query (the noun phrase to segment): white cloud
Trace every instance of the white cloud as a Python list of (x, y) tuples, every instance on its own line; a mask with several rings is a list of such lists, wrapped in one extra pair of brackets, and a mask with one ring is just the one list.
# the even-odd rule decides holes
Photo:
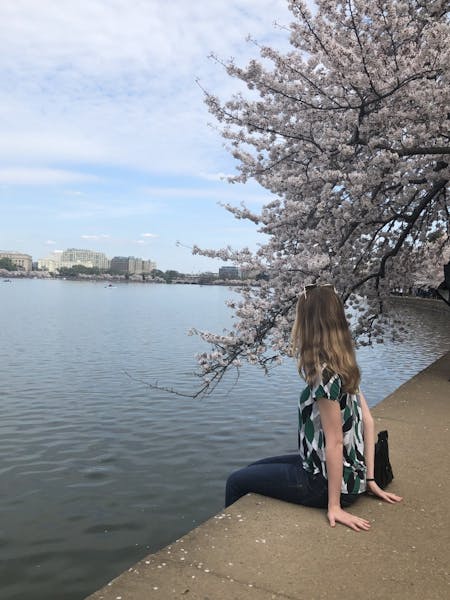
[[(71, 0), (0, 0), (0, 189), (7, 205), (2, 214), (18, 212), (9, 200), (10, 185), (25, 183), (16, 195), (22, 218), (5, 219), (0, 237), (15, 245), (29, 231), (40, 228), (47, 236), (75, 246), (82, 230), (89, 236), (108, 229), (112, 235), (91, 245), (114, 247), (118, 254), (129, 253), (129, 245), (151, 251), (162, 264), (172, 260), (201, 265), (210, 260), (202, 257), (188, 258), (187, 248), (173, 253), (165, 238), (187, 235), (187, 220), (199, 209), (194, 225), (189, 228), (189, 238), (199, 227), (199, 237), (206, 236), (208, 245), (218, 217), (207, 203), (228, 202), (238, 205), (242, 200), (257, 209), (271, 196), (257, 185), (229, 185), (220, 181), (234, 170), (234, 161), (223, 147), (221, 135), (207, 123), (214, 120), (205, 107), (200, 85), (226, 100), (239, 86), (208, 55), (212, 52), (225, 59), (234, 56), (238, 65), (259, 54), (254, 45), (244, 40), (249, 33), (264, 44), (286, 46), (288, 33), (273, 29), (273, 21), (288, 23), (291, 19), (286, 0), (170, 0), (93, 0), (78, 2)], [(160, 241), (131, 232), (147, 231), (147, 227), (161, 233)], [(39, 232), (39, 251), (49, 250)], [(172, 178), (171, 188), (164, 189), (168, 177)], [(132, 236), (138, 238), (141, 246), (134, 246)], [(211, 217), (212, 227), (201, 225)], [(142, 193), (142, 186), (156, 184)], [(194, 182), (195, 188), (185, 189)]]
[(78, 190), (65, 190), (64, 193), (64, 195), (69, 196), (78, 196), (78, 197), (86, 195), (84, 193)]
[(150, 196), (154, 200), (163, 199), (209, 200), (215, 202), (228, 203), (239, 203), (244, 200), (246, 204), (254, 204), (261, 205), (273, 198), (266, 190), (256, 185), (250, 183), (243, 186), (225, 184), (219, 187), (197, 187), (193, 188), (179, 187), (158, 187), (156, 186), (143, 188), (143, 191)]
[(226, 97), (235, 86), (220, 66), (206, 58), (211, 51), (226, 58), (232, 55), (241, 62), (258, 53), (254, 45), (244, 42), (248, 32), (263, 42), (286, 39), (288, 34), (273, 29), (272, 21), (290, 22), (286, 0), (200, 0), (196, 2), (151, 0), (91, 0), (87, 3), (68, 0), (3, 0), (0, 4), (0, 74), (3, 90), (0, 94), (0, 119), (2, 123), (0, 158), (3, 164), (41, 166), (81, 163), (85, 165), (116, 165), (163, 173), (194, 174), (216, 172), (229, 157), (222, 148), (219, 134), (206, 126), (210, 118), (203, 103), (202, 91), (194, 82), (198, 76), (204, 86)]
[(0, 183), (18, 185), (46, 185), (61, 184), (75, 182), (89, 182), (98, 181), (98, 177), (80, 172), (64, 169), (29, 167), (9, 167), (0, 169)]
[(108, 201), (108, 202), (84, 200), (75, 200), (74, 202), (66, 206), (55, 213), (55, 219), (66, 220), (104, 219), (106, 215), (109, 219), (122, 219), (130, 217), (142, 217), (148, 215), (153, 215), (161, 211), (161, 206), (157, 203), (150, 201), (119, 202)]
[[(39, 68), (41, 72), (56, 75), (61, 80), (74, 85), (73, 72), (109, 81), (120, 76), (124, 85), (149, 83), (148, 78), (167, 73), (169, 68), (190, 75), (192, 62), (199, 63), (210, 50), (228, 56), (231, 48), (242, 50), (248, 33), (266, 40), (277, 35), (272, 25), (274, 19), (289, 20), (286, 0), (200, 0), (188, 3), (183, 0), (173, 0), (169, 3), (158, 0), (92, 0), (88, 3), (69, 0), (39, 0), (1, 0), (1, 37), (4, 48), (8, 50), (1, 60), (4, 65), (11, 68)], [(87, 82), (95, 87), (95, 79)], [(54, 83), (46, 80), (48, 88)]]
[(82, 239), (93, 240), (102, 240), (110, 238), (110, 235), (106, 234), (84, 234), (80, 236)]
[(58, 242), (51, 240), (47, 240), (45, 243), (45, 245), (54, 245)]
[(148, 233), (144, 233), (140, 235), (142, 236), (140, 237), (149, 238), (156, 238), (160, 236), (158, 234)]

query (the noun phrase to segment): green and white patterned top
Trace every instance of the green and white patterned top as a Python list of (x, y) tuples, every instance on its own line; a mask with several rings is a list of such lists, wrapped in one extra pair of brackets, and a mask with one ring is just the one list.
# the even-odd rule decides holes
[(342, 384), (340, 376), (324, 369), (321, 380), (313, 389), (309, 386), (304, 389), (300, 396), (298, 411), (299, 422), (298, 433), (299, 450), (304, 469), (314, 474), (321, 473), (327, 479), (325, 453), (325, 437), (322, 427), (318, 405), (315, 400), (322, 398), (338, 401), (341, 409), (343, 437), (343, 476), (341, 488), (341, 494), (356, 494), (363, 493), (366, 488), (365, 476), (366, 468), (364, 458), (363, 426), (361, 409), (358, 394), (352, 394), (342, 391)]

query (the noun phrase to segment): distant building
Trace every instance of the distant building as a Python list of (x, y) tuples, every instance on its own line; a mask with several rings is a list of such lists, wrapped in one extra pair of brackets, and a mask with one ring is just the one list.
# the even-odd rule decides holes
[(71, 248), (61, 252), (55, 252), (44, 258), (38, 260), (38, 269), (45, 270), (51, 272), (56, 272), (60, 267), (71, 268), (77, 265), (81, 265), (87, 268), (97, 268), (105, 271), (109, 269), (110, 262), (107, 256), (103, 253), (85, 249), (75, 249)]
[(142, 272), (145, 274), (150, 274), (153, 270), (157, 268), (157, 266), (156, 262), (149, 260), (143, 260), (142, 263)]
[(17, 252), (4, 251), (0, 251), (0, 258), (6, 258), (10, 259), (15, 266), (18, 267), (18, 270), (23, 270), (26, 272), (31, 272), (32, 268), (32, 256), (30, 255)]
[(210, 284), (211, 284), (216, 280), (218, 279), (218, 275), (217, 273), (209, 272), (203, 272), (196, 276), (189, 276), (195, 278), (197, 283), (205, 285)]
[(238, 267), (234, 266), (224, 266), (219, 268), (219, 279), (231, 279), (235, 280), (240, 278), (240, 270)]
[(110, 264), (110, 271), (119, 274), (124, 274), (129, 272), (129, 257), (124, 257), (116, 256), (111, 259)]
[(60, 258), (62, 253), (53, 253), (48, 256), (44, 258), (38, 259), (38, 269), (43, 271), (47, 271), (50, 273), (55, 273), (61, 266), (61, 262)]
[(82, 265), (88, 268), (93, 268), (95, 267), (101, 270), (108, 270), (110, 267), (110, 261), (107, 256), (103, 253), (85, 249), (79, 249), (71, 248), (60, 253), (60, 265), (63, 267), (68, 267), (70, 268), (76, 265)]
[(152, 270), (156, 268), (156, 264), (152, 261), (134, 257), (131, 256), (127, 257), (116, 256), (111, 259), (110, 268), (111, 271), (118, 274), (123, 274), (138, 275), (149, 274)]
[(240, 275), (242, 279), (246, 279), (246, 280), (250, 279), (254, 279), (261, 278), (261, 274), (260, 270), (256, 269), (240, 269)]

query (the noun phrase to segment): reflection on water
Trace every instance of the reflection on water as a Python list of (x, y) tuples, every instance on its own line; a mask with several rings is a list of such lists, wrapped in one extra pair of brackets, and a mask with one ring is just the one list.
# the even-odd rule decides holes
[[(165, 545), (222, 508), (224, 481), (230, 470), (258, 458), (296, 450), (296, 402), (300, 385), (294, 364), (289, 360), (266, 378), (256, 368), (244, 368), (237, 385), (231, 375), (211, 397), (200, 400), (168, 395), (146, 387), (136, 380), (156, 381), (189, 391), (195, 388), (193, 354), (200, 350), (200, 340), (184, 335), (191, 326), (219, 331), (230, 323), (230, 317), (223, 301), (233, 293), (222, 287), (122, 285), (110, 290), (96, 283), (17, 280), (0, 289), (0, 363), (2, 367), (0, 437), (1, 512), (0, 555), (6, 566), (0, 580), (3, 600), (81, 599), (147, 553)], [(450, 348), (450, 313), (429, 311), (429, 303), (401, 307), (410, 323), (408, 341), (402, 344), (387, 343), (358, 351), (366, 397), (374, 404)]]

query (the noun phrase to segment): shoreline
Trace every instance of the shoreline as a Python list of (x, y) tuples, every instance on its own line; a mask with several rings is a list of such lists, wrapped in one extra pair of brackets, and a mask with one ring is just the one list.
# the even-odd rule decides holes
[[(6, 283), (6, 280), (27, 279), (31, 280), (54, 281), (83, 282), (111, 283), (124, 284), (137, 283), (135, 284), (168, 285), (188, 285), (231, 287), (247, 286), (259, 287), (259, 281), (245, 280), (240, 281), (234, 280), (219, 280), (212, 282), (203, 282), (188, 280), (175, 280), (171, 282), (167, 282), (153, 279), (143, 279), (137, 276), (131, 277), (127, 279), (123, 276), (110, 275), (102, 276), (57, 277), (52, 276), (43, 272), (34, 271), (27, 273), (11, 272), (8, 276), (0, 272), (0, 283)], [(450, 310), (450, 306), (443, 301), (437, 298), (426, 298), (419, 296), (406, 296), (390, 295), (387, 300), (394, 303), (405, 303), (433, 307), (438, 310)]]
[(389, 489), (405, 497), (401, 504), (392, 506), (367, 496), (361, 497), (351, 510), (372, 522), (372, 531), (356, 533), (342, 526), (330, 529), (323, 511), (290, 504), (254, 494), (249, 494), (173, 543), (146, 557), (85, 600), (135, 600), (183, 598), (188, 597), (194, 600), (232, 598), (247, 600), (305, 600), (309, 598), (331, 600), (348, 597), (360, 589), (369, 600), (385, 599), (436, 600), (446, 597), (450, 580), (447, 561), (449, 520), (448, 515), (449, 479), (442, 476), (442, 467), (449, 461), (450, 397), (450, 351), (397, 389), (372, 410), (377, 430), (388, 429), (391, 457), (395, 478)]
[(149, 278), (145, 279), (139, 276), (131, 276), (127, 279), (125, 276), (115, 275), (66, 277), (52, 276), (43, 272), (33, 271), (29, 273), (24, 273), (12, 272), (6, 276), (0, 272), (0, 283), (12, 282), (14, 280), (23, 280), (56, 281), (79, 282), (115, 283), (120, 284), (132, 284), (171, 285), (189, 285), (230, 287), (243, 286), (250, 286), (259, 287), (259, 281), (244, 280), (240, 281), (234, 280), (217, 280), (213, 282), (204, 282), (188, 280), (175, 280), (168, 282)]

